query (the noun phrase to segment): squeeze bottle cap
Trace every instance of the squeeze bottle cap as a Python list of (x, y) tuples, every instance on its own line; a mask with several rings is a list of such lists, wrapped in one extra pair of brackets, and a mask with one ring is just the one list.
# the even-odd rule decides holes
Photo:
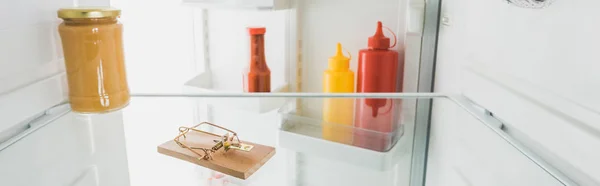
[(250, 27), (249, 29), (248, 27), (249, 34), (252, 35), (264, 35), (266, 32), (266, 28), (264, 27)]
[(386, 49), (390, 48), (390, 38), (384, 36), (382, 29), (382, 24), (380, 20), (379, 22), (378, 20), (377, 25), (376, 33), (372, 36), (368, 38), (368, 45), (369, 49)]
[(349, 64), (350, 58), (347, 57), (343, 55), (342, 50), (342, 45), (339, 43), (337, 43), (336, 55), (329, 58), (329, 62), (328, 65), (330, 70), (348, 70), (349, 68)]

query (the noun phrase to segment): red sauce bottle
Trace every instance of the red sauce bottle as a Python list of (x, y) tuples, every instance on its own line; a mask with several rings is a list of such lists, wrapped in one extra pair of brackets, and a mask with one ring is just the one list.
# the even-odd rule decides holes
[(262, 27), (257, 28), (250, 28), (248, 29), (250, 37), (250, 62), (249, 67), (244, 74), (244, 88), (245, 92), (270, 92), (270, 76), (271, 72), (267, 65), (265, 58), (264, 49), (264, 36), (266, 32), (266, 28)]
[[(358, 67), (357, 92), (362, 93), (390, 93), (399, 91), (397, 83), (399, 75), (398, 69), (399, 65), (398, 58), (399, 52), (390, 49), (390, 39), (383, 34), (382, 27), (382, 23), (378, 21), (376, 33), (368, 39), (368, 48), (359, 51)], [(378, 99), (368, 98), (366, 99), (358, 99), (356, 103), (355, 116), (355, 127), (366, 130), (359, 130), (355, 132), (354, 145), (378, 151), (383, 151), (390, 147), (393, 138), (384, 134), (390, 133), (396, 129), (398, 111), (395, 99)], [(380, 134), (365, 131), (367, 130), (381, 132)]]

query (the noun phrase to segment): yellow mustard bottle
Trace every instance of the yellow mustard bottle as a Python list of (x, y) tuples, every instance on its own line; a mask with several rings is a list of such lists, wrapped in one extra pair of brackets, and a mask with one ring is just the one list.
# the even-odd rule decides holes
[[(328, 140), (348, 144), (352, 144), (352, 130), (353, 122), (354, 98), (325, 98), (323, 105), (323, 120), (322, 137)], [(323, 92), (328, 93), (354, 93), (354, 72), (349, 69), (350, 58), (343, 55), (342, 50), (342, 45), (338, 42), (337, 47), (336, 55), (329, 58), (328, 69), (324, 71), (323, 86)]]

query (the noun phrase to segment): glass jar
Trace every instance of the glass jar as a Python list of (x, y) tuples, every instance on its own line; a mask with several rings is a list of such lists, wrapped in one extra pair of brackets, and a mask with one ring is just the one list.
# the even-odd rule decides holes
[(73, 111), (81, 113), (100, 113), (113, 111), (124, 107), (129, 103), (130, 95), (126, 77), (122, 39), (122, 33), (123, 25), (116, 20), (120, 15), (120, 10), (111, 8), (67, 8), (58, 10), (58, 17), (64, 20), (58, 27), (62, 43), (68, 83), (70, 104)]

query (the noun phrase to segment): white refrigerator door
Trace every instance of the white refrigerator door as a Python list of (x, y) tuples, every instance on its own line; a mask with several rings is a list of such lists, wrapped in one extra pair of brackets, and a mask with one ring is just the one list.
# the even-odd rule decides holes
[[(596, 11), (600, 2), (583, 0), (557, 1), (544, 8), (538, 9), (523, 8), (503, 1), (454, 0), (443, 1), (437, 62), (436, 91), (462, 93), (487, 109), (504, 122), (502, 130), (528, 147), (579, 185), (600, 185), (600, 152), (597, 148), (600, 144), (600, 79), (597, 46), (599, 39), (600, 26), (592, 21), (600, 19), (600, 12)], [(515, 162), (520, 161), (498, 145), (494, 145), (494, 139), (483, 136), (483, 131), (468, 127), (449, 127), (433, 122), (431, 139), (449, 139), (445, 140), (432, 140), (431, 153), (439, 155), (430, 157), (429, 170), (447, 170), (429, 172), (428, 179), (431, 185), (444, 185), (447, 181), (456, 180), (475, 185), (544, 185), (543, 179), (533, 176), (517, 176), (513, 174), (523, 172), (529, 165)], [(439, 111), (433, 118), (439, 121), (449, 119), (461, 124), (463, 120), (448, 115), (448, 111)], [(465, 164), (455, 160), (472, 159), (481, 158), (482, 163)], [(495, 182), (480, 178), (494, 176), (512, 182)], [(478, 144), (488, 144), (477, 148), (469, 142), (476, 139)], [(474, 153), (466, 153), (459, 149), (473, 147)]]

